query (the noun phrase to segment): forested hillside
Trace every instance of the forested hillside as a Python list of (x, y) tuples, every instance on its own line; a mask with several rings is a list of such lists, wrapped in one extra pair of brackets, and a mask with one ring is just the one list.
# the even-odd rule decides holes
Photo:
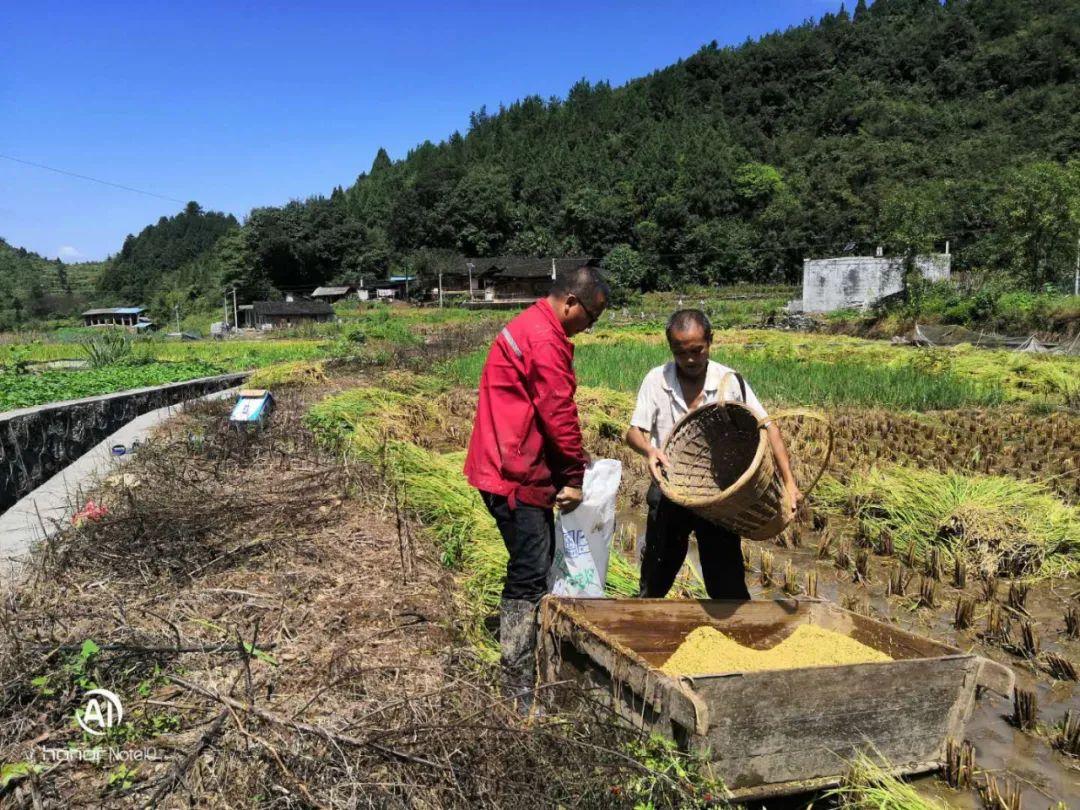
[(66, 265), (58, 259), (50, 260), (21, 248), (14, 248), (0, 237), (0, 330), (13, 328), (27, 321), (71, 315), (81, 309), (94, 289), (98, 273), (102, 270), (103, 262), (92, 262)]
[(893, 251), (928, 248), (949, 238), (959, 266), (1011, 271), (1031, 287), (1067, 276), (1075, 251), (1080, 170), (1063, 165), (1080, 147), (1080, 5), (1073, 0), (974, 0), (941, 4), (933, 0), (879, 0), (870, 8), (861, 0), (856, 7), (737, 48), (707, 47), (684, 61), (620, 88), (581, 81), (562, 100), (528, 97), (493, 115), (483, 110), (473, 115), (469, 132), (437, 145), (426, 142), (397, 163), (381, 151), (369, 172), (330, 198), (253, 212), (249, 230), (254, 269), (278, 283), (378, 271), (423, 259), (432, 249), (470, 255), (501, 253), (603, 255), (623, 244), (619, 268), (647, 286), (784, 277), (797, 280), (802, 258), (885, 243)]
[(142, 300), (147, 293), (160, 288), (163, 278), (175, 283), (183, 283), (185, 273), (198, 276), (197, 268), (190, 267), (211, 250), (220, 238), (239, 227), (234, 216), (216, 212), (204, 212), (196, 202), (189, 202), (183, 211), (172, 217), (161, 217), (158, 222), (143, 229), (137, 236), (129, 235), (118, 254), (111, 258), (99, 281), (100, 291), (115, 293), (134, 301)]

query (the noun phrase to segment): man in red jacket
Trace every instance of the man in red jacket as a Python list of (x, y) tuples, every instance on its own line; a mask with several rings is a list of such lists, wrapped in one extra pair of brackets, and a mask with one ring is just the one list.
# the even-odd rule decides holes
[(477, 410), (464, 471), (471, 485), (477, 488), (497, 524), (510, 556), (500, 606), (500, 643), (505, 686), (528, 706), (535, 677), (535, 625), (538, 602), (547, 590), (547, 579), (554, 555), (554, 505), (569, 513), (582, 499), (581, 487), (588, 456), (584, 449), (574, 396), (576, 389), (571, 336), (591, 328), (606, 307), (611, 292), (595, 267), (583, 266), (555, 278), (550, 294), (511, 320), (494, 340), (481, 375)]

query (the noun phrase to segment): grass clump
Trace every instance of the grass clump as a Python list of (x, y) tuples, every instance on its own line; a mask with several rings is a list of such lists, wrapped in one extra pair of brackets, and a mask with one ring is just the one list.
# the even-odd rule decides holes
[(882, 765), (863, 753), (859, 753), (851, 765), (848, 775), (840, 786), (828, 792), (825, 797), (834, 799), (840, 807), (849, 810), (946, 810), (945, 805), (921, 795), (910, 785), (895, 777)]
[(130, 359), (132, 355), (132, 341), (124, 329), (116, 328), (103, 328), (95, 331), (84, 340), (81, 347), (89, 367), (95, 369), (124, 362)]
[(953, 557), (960, 552), (984, 574), (1043, 577), (1074, 573), (1080, 569), (1080, 511), (1053, 497), (1043, 485), (1000, 476), (942, 473), (896, 465), (890, 465), (852, 474), (846, 484), (825, 476), (814, 496), (827, 510), (845, 513), (858, 520), (864, 533), (872, 539), (888, 535), (897, 553), (906, 556), (913, 545), (915, 554), (926, 561), (933, 546)]

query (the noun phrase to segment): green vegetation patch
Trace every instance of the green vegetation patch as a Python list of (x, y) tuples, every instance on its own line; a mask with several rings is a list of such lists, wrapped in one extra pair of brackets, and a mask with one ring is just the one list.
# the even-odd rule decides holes
[(54, 402), (99, 395), (125, 390), (183, 381), (221, 373), (221, 369), (206, 363), (195, 361), (180, 363), (152, 363), (132, 365), (116, 365), (90, 370), (64, 371), (49, 371), (31, 374), (0, 373), (0, 412)]

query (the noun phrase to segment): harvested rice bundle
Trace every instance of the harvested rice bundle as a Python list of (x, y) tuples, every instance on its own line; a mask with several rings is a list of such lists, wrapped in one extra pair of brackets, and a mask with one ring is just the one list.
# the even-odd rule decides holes
[(819, 487), (815, 497), (826, 510), (853, 515), (870, 534), (889, 533), (898, 553), (915, 551), (925, 560), (931, 547), (938, 546), (951, 556), (961, 552), (981, 575), (995, 575), (1047, 577), (1080, 571), (1080, 511), (1053, 497), (1042, 485), (1004, 477), (945, 473), (892, 465), (853, 475), (845, 485), (827, 476)]
[(1039, 571), (1045, 560), (1046, 548), (1033, 539), (1027, 529), (1026, 516), (1021, 512), (1010, 509), (1004, 504), (970, 502), (960, 504), (938, 527), (935, 539), (952, 549), (963, 549), (979, 571), (1004, 575), (1018, 576)]
[(661, 670), (671, 675), (699, 675), (732, 672), (745, 672), (892, 661), (888, 655), (842, 634), (814, 625), (802, 624), (789, 636), (772, 648), (760, 650), (744, 646), (712, 626), (701, 626), (692, 631), (672, 656), (666, 661)]
[(246, 383), (247, 387), (274, 390), (290, 387), (301, 387), (320, 384), (327, 380), (324, 361), (296, 361), (273, 364), (252, 372)]
[(581, 418), (583, 436), (587, 445), (595, 446), (599, 440), (606, 439), (620, 442), (634, 408), (635, 400), (631, 394), (603, 388), (589, 387), (580, 387), (575, 397)]
[(412, 397), (382, 388), (362, 387), (326, 399), (311, 408), (305, 420), (308, 425), (323, 442), (345, 449), (349, 445), (363, 453), (379, 444), (384, 437), (395, 438), (405, 438), (401, 417), (420, 403)]

